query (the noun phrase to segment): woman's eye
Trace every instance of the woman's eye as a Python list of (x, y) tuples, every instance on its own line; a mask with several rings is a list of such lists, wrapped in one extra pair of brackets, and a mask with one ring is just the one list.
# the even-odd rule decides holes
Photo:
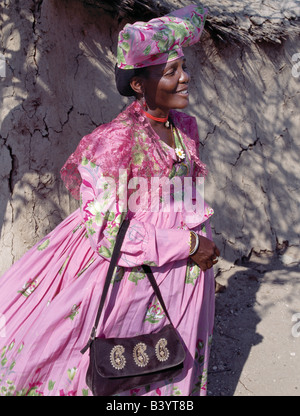
[[(177, 70), (175, 68), (168, 70), (165, 74), (165, 76), (174, 76), (176, 74)], [(188, 68), (187, 66), (183, 66), (182, 69), (184, 72), (188, 72)]]
[(170, 76), (174, 75), (175, 74), (175, 70), (170, 70), (168, 71), (167, 71), (165, 75)]

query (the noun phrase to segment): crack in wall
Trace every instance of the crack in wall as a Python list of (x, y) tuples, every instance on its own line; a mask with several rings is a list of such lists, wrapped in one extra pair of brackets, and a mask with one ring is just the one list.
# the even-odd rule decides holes
[(229, 162), (232, 166), (236, 166), (243, 153), (253, 149), (259, 142), (260, 144), (260, 138), (256, 138), (254, 142), (249, 144), (247, 147), (244, 147), (241, 145), (240, 144), (241, 150), (238, 155), (236, 161), (232, 163), (233, 162)]
[(40, 38), (40, 36), (37, 29), (37, 23), (41, 16), (41, 11), (43, 0), (38, 0), (40, 1), (33, 1), (33, 5), (30, 9), (32, 13), (33, 17), (32, 29), (33, 33), (33, 40), (34, 38), (33, 45), (33, 60), (35, 64), (36, 68), (36, 76), (37, 76), (39, 72), (39, 68), (37, 60), (37, 50), (38, 42)]
[(211, 135), (213, 135), (214, 134), (217, 127), (217, 125), (214, 125), (212, 131), (208, 131), (202, 143), (201, 139), (200, 141), (200, 145), (205, 146), (206, 141), (208, 140), (208, 136)]
[(8, 149), (11, 160), (11, 169), (8, 175), (8, 182), (9, 190), (11, 195), (13, 194), (14, 184), (14, 178), (16, 175), (17, 171), (18, 161), (16, 155), (13, 154), (13, 150), (11, 146), (7, 144), (6, 143), (6, 148)]
[[(44, 213), (54, 205), (60, 213), (68, 204), (68, 197), (61, 183), (56, 187), (44, 178), (45, 172), (51, 172), (55, 182), (58, 163), (50, 148), (57, 145), (58, 153), (65, 152), (77, 142), (77, 135), (93, 126), (97, 127), (99, 123), (93, 120), (106, 118), (122, 105), (124, 109), (127, 105), (110, 90), (109, 54), (115, 54), (116, 29), (120, 26), (100, 19), (101, 34), (85, 32), (87, 44), (92, 41), (101, 44), (99, 66), (94, 64), (87, 52), (81, 51), (79, 44), (82, 40), (80, 31), (88, 19), (80, 8), (68, 9), (64, 2), (49, 2), (29, 0), (24, 7), (27, 23), (26, 27), (18, 22), (18, 12), (11, 2), (6, 3), (11, 10), (11, 26), (0, 43), (13, 57), (10, 63), (9, 77), (14, 76), (3, 95), (7, 99), (14, 97), (3, 112), (6, 118), (4, 137), (9, 130), (12, 136), (3, 138), (7, 155), (4, 176), (5, 193), (9, 191), (14, 197), (8, 201), (8, 223), (12, 218), (12, 225), (6, 225), (5, 233), (10, 235), (10, 229), (15, 231), (12, 251), (17, 257), (22, 244), (18, 240), (19, 232), (26, 244), (41, 234), (49, 216)], [(249, 252), (249, 247), (263, 248), (272, 245), (287, 241), (290, 247), (295, 238), (290, 236), (292, 227), (286, 231), (277, 217), (276, 209), (283, 209), (286, 215), (285, 224), (291, 225), (294, 218), (287, 213), (288, 207), (283, 198), (288, 194), (278, 192), (286, 171), (292, 180), (286, 184), (287, 191), (296, 193), (299, 185), (286, 167), (286, 160), (272, 157), (277, 150), (283, 149), (292, 154), (295, 141), (295, 130), (290, 116), (297, 111), (297, 92), (287, 82), (288, 61), (285, 69), (278, 73), (273, 55), (268, 59), (269, 50), (259, 49), (259, 58), (254, 52), (244, 48), (237, 52), (223, 47), (208, 63), (204, 72), (209, 78), (209, 83), (199, 87), (199, 98), (192, 111), (198, 122), (204, 156), (215, 170), (214, 184), (227, 206), (222, 205), (214, 195), (216, 206), (216, 217), (226, 216), (227, 223), (215, 222), (214, 233), (224, 252), (228, 244), (228, 262)], [(20, 207), (26, 198), (26, 217), (32, 225), (25, 224), (26, 219), (20, 219)], [(247, 169), (253, 161), (259, 163), (258, 170), (248, 176)], [(8, 35), (15, 36), (14, 27), (20, 32), (21, 47), (18, 51), (18, 39), (8, 39)], [(95, 79), (98, 90), (104, 93), (99, 96), (86, 92), (95, 86)], [(276, 127), (271, 123), (272, 107), (277, 110)], [(279, 103), (281, 90), (285, 91), (283, 103), (285, 108), (274, 107)], [(254, 217), (258, 222), (259, 232), (253, 231), (251, 222)], [(275, 181), (273, 173), (279, 166), (280, 181)], [(255, 111), (269, 108), (268, 117)], [(59, 142), (56, 132), (65, 136)], [(276, 89), (271, 79), (276, 76)], [(4, 34), (4, 24), (0, 28), (0, 34)], [(65, 68), (69, 71), (62, 81)], [(79, 21), (84, 24), (73, 29)], [(83, 87), (82, 82), (87, 83), (86, 91)], [(248, 105), (250, 110), (249, 115), (245, 110)], [(55, 223), (49, 220), (49, 228)], [(57, 39), (62, 40), (57, 48)], [(252, 154), (245, 154), (256, 148)], [(288, 116), (282, 116), (283, 110)], [(253, 100), (248, 100), (251, 93)], [(267, 108), (268, 100), (272, 100)], [(67, 206), (65, 213), (69, 214)]]
[(64, 126), (67, 124), (68, 124), (71, 112), (74, 110), (74, 106), (72, 104), (71, 106), (68, 110), (67, 112), (66, 119), (65, 121), (60, 121), (61, 126), (61, 130), (57, 130), (53, 128), (53, 130), (57, 133), (62, 133), (63, 131)]
[(17, 157), (13, 152), (12, 146), (8, 143), (9, 133), (8, 133), (6, 137), (0, 135), (0, 139), (2, 139), (2, 144), (7, 150), (9, 154), (10, 158), (10, 170), (5, 175), (5, 177), (7, 177), (8, 188), (11, 195), (12, 195), (14, 186), (14, 177), (15, 177), (17, 173), (18, 161)]

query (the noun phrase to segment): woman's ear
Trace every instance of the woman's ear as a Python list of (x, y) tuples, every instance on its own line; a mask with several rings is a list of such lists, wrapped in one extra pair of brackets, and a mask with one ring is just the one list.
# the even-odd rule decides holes
[(142, 78), (138, 76), (135, 76), (131, 79), (130, 84), (130, 85), (134, 92), (140, 95), (143, 95), (144, 93), (144, 89), (143, 85)]

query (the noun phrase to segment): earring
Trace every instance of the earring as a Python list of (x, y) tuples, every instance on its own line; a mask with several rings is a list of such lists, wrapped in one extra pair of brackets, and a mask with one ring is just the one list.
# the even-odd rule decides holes
[(145, 97), (143, 94), (142, 101), (142, 105), (145, 111), (148, 109), (148, 108)]

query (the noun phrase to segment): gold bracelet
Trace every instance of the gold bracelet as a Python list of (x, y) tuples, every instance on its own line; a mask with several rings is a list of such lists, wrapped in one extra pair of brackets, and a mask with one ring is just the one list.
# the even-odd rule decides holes
[[(195, 254), (195, 253), (197, 250), (199, 246), (199, 238), (198, 234), (193, 231), (190, 231), (190, 251), (189, 255), (191, 256), (191, 255)], [(193, 234), (196, 240), (196, 242), (194, 247), (193, 250), (191, 246), (192, 244), (192, 234)]]

